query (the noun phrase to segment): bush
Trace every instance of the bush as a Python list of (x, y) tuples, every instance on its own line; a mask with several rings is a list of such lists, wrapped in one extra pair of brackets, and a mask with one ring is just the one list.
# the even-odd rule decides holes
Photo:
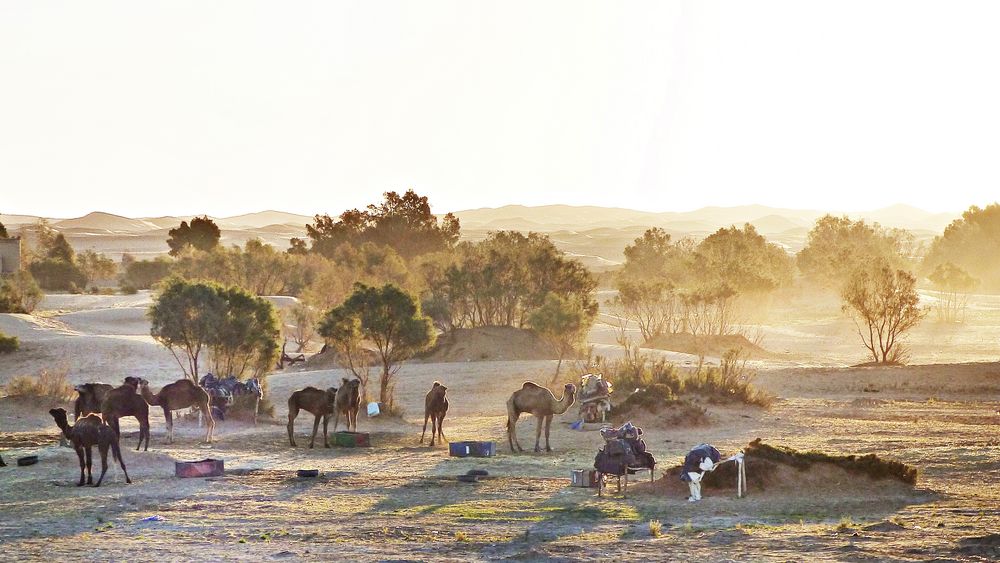
[(746, 362), (740, 349), (731, 349), (723, 355), (719, 368), (701, 366), (684, 381), (684, 393), (702, 395), (712, 404), (726, 404), (739, 403), (769, 408), (775, 398), (753, 386), (753, 382), (756, 372), (746, 367)]
[(120, 287), (122, 295), (134, 295), (138, 293), (137, 287), (129, 284), (125, 284)]
[(25, 375), (17, 376), (10, 381), (5, 387), (5, 394), (15, 399), (37, 403), (58, 403), (71, 400), (75, 392), (74, 388), (68, 380), (67, 371), (65, 369), (56, 371), (43, 370), (34, 376)]
[(19, 341), (17, 337), (7, 336), (0, 331), (0, 354), (5, 353), (11, 353), (17, 351), (19, 348)]
[(73, 262), (52, 258), (47, 258), (38, 262), (31, 264), (30, 271), (32, 275), (43, 289), (60, 291), (65, 290), (79, 292), (78, 287), (85, 286), (87, 281), (84, 272)]
[(39, 303), (43, 295), (40, 288), (29, 272), (22, 270), (7, 278), (0, 281), (0, 313), (31, 313)]

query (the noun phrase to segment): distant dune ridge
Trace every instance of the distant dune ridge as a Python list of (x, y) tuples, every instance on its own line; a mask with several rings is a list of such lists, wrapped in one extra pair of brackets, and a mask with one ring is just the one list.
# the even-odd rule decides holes
[[(586, 266), (595, 270), (607, 270), (621, 264), (624, 247), (652, 226), (662, 228), (676, 238), (691, 237), (700, 239), (722, 227), (750, 223), (762, 234), (791, 253), (804, 247), (808, 230), (825, 211), (785, 209), (756, 205), (729, 207), (708, 207), (688, 212), (653, 212), (622, 208), (561, 205), (533, 206), (510, 205), (502, 207), (473, 209), (454, 212), (461, 222), (463, 240), (481, 240), (492, 230), (534, 231), (548, 234), (557, 247), (578, 259)], [(173, 216), (130, 218), (103, 212), (92, 212), (82, 217), (65, 219), (49, 218), (50, 224), (65, 235), (77, 249), (93, 249), (118, 258), (125, 251), (143, 258), (166, 254), (167, 231), (194, 216)], [(269, 210), (229, 217), (212, 217), (222, 231), (222, 244), (243, 244), (253, 237), (280, 248), (287, 248), (292, 237), (306, 237), (305, 225), (313, 221), (313, 216)], [(960, 213), (932, 213), (907, 205), (899, 204), (871, 211), (846, 213), (853, 218), (877, 222), (887, 227), (903, 228), (912, 232), (918, 241), (928, 240), (941, 233)], [(30, 215), (0, 215), (0, 222), (14, 229), (36, 222), (39, 217)]]

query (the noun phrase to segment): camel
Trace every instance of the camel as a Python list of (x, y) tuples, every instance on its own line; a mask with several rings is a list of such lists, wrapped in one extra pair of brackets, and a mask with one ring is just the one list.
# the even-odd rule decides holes
[(324, 391), (310, 386), (292, 393), (288, 401), (288, 423), (287, 428), (290, 445), (296, 447), (293, 435), (294, 431), (294, 421), (298, 414), (300, 409), (305, 410), (315, 416), (312, 436), (309, 448), (313, 448), (321, 416), (323, 421), (324, 439), (324, 447), (329, 448), (327, 433), (329, 416), (335, 412), (336, 408), (337, 389), (332, 387)]
[(120, 431), (119, 418), (127, 416), (134, 416), (140, 424), (139, 440), (136, 450), (137, 452), (142, 446), (145, 437), (145, 451), (148, 451), (150, 433), (149, 416), (149, 406), (146, 402), (137, 392), (141, 381), (140, 377), (125, 377), (123, 385), (110, 390), (101, 405), (101, 413), (102, 417), (120, 438)]
[(168, 435), (168, 443), (173, 443), (173, 428), (172, 411), (192, 407), (198, 407), (207, 422), (207, 429), (205, 443), (211, 443), (214, 434), (215, 422), (212, 416), (210, 405), (210, 397), (207, 391), (188, 379), (182, 379), (164, 386), (155, 396), (150, 390), (148, 380), (140, 379), (139, 389), (141, 397), (151, 406), (160, 406), (163, 411), (166, 423)]
[(575, 401), (576, 387), (572, 384), (565, 384), (563, 397), (557, 401), (551, 391), (532, 382), (525, 382), (519, 390), (515, 391), (507, 401), (508, 420), (507, 425), (507, 433), (510, 446), (512, 453), (516, 444), (518, 451), (523, 451), (517, 439), (515, 426), (521, 413), (531, 413), (538, 421), (536, 432), (535, 452), (540, 452), (539, 441), (544, 422), (546, 445), (546, 452), (552, 452), (549, 442), (550, 427), (553, 415), (565, 413)]
[(425, 397), (425, 417), (423, 430), (420, 443), (423, 443), (428, 419), (431, 419), (432, 431), (430, 446), (434, 447), (435, 433), (439, 436), (441, 442), (447, 441), (443, 433), (443, 421), (448, 410), (449, 404), (446, 394), (447, 388), (439, 382), (435, 381)]
[(360, 408), (361, 400), (359, 389), (360, 383), (359, 379), (349, 380), (346, 378), (342, 378), (342, 384), (341, 388), (337, 390), (335, 402), (335, 421), (334, 432), (336, 432), (338, 427), (340, 414), (343, 413), (347, 420), (347, 425), (348, 431), (357, 431), (357, 419)]
[(93, 413), (100, 414), (103, 401), (113, 386), (109, 384), (101, 383), (86, 383), (75, 386), (75, 389), (79, 395), (74, 404), (74, 420), (78, 420), (83, 415)]
[[(113, 429), (109, 426), (96, 414), (89, 414), (77, 420), (71, 428), (68, 423), (66, 410), (60, 408), (56, 408), (49, 411), (66, 438), (71, 441), (78, 456), (80, 468), (80, 479), (77, 485), (92, 484), (96, 487), (100, 486), (107, 471), (107, 455), (110, 447), (114, 460), (118, 461), (125, 474), (127, 484), (131, 482), (121, 454), (118, 436)], [(101, 456), (102, 470), (97, 483), (93, 484), (92, 473), (92, 448), (96, 445)]]

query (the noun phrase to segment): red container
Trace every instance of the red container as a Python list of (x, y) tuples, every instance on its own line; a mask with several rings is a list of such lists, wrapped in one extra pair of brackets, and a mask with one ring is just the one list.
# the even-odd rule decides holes
[(175, 462), (175, 476), (183, 478), (220, 476), (224, 474), (224, 464), (223, 460), (209, 459), (189, 462)]
[(333, 434), (334, 441), (334, 445), (344, 447), (370, 447), (370, 434), (363, 432), (353, 432), (341, 431)]

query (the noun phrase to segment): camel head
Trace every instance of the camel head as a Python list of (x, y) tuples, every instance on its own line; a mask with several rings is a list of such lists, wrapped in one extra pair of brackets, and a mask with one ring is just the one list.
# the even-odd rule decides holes
[(57, 425), (61, 429), (66, 430), (69, 428), (68, 421), (67, 412), (62, 408), (54, 408), (49, 410), (50, 415), (53, 417)]
[(576, 390), (576, 386), (571, 383), (569, 383), (565, 385), (564, 390), (564, 394), (567, 396), (575, 397)]
[(326, 390), (326, 395), (327, 401), (330, 406), (334, 405), (336, 400), (336, 396), (338, 389), (334, 387), (331, 387)]
[(144, 380), (140, 378), (132, 376), (124, 377), (124, 385), (127, 385), (137, 389)]
[(440, 392), (446, 392), (448, 388), (439, 382), (438, 381), (434, 381), (432, 387), (432, 389), (436, 388), (440, 388)]
[(88, 392), (87, 389), (87, 384), (79, 384), (74, 387), (75, 391), (82, 394)]

